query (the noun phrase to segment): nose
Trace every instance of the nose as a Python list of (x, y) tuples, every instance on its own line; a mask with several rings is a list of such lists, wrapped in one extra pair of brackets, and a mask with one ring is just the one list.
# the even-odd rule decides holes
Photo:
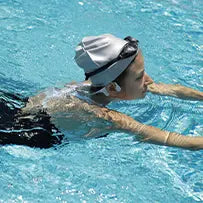
[(144, 84), (147, 86), (153, 83), (154, 82), (150, 76), (146, 73), (145, 72), (144, 80), (145, 78)]

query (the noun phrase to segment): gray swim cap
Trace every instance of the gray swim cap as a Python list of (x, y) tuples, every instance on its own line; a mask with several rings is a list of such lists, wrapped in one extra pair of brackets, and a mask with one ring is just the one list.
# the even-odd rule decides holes
[[(75, 60), (78, 65), (83, 69), (84, 69), (85, 73), (89, 73), (94, 71), (109, 63), (109, 62), (118, 57), (118, 56), (124, 47), (128, 42), (128, 41), (118, 38), (110, 34), (102, 34), (104, 35), (96, 36), (92, 36), (84, 37), (82, 40), (78, 45), (75, 50), (76, 51)], [(105, 70), (94, 75), (90, 77), (93, 86), (104, 86), (116, 79), (128, 66), (132, 61), (137, 54), (137, 53), (129, 57), (117, 61), (111, 65), (106, 69)]]

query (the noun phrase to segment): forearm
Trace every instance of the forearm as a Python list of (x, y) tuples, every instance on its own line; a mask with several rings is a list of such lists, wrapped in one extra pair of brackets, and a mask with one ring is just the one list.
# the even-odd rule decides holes
[(175, 85), (171, 84), (165, 84), (161, 83), (159, 84), (153, 83), (148, 86), (148, 91), (154, 94), (165, 95), (176, 97), (183, 99), (198, 100), (203, 100), (203, 92), (198, 91), (188, 87), (183, 86), (176, 84)]
[(173, 132), (164, 131), (160, 129), (155, 127), (142, 124), (136, 121), (132, 121), (134, 122), (129, 126), (119, 126), (121, 127), (120, 129), (125, 131), (134, 133), (134, 134), (138, 135), (138, 138), (142, 141), (148, 142), (156, 144), (171, 146), (184, 148), (188, 149), (193, 150), (203, 149), (203, 137), (198, 137), (184, 136), (180, 134)]
[(83, 103), (83, 110), (84, 110), (90, 113), (90, 116), (92, 114), (98, 118), (100, 118), (110, 122), (112, 124), (110, 125), (109, 126), (109, 131), (120, 131), (125, 132), (136, 135), (141, 141), (143, 141), (157, 144), (171, 146), (184, 148), (193, 150), (202, 149), (203, 149), (203, 137), (196, 137), (184, 136), (177, 133), (170, 132), (164, 131), (158, 128), (151, 126), (145, 125), (135, 120), (131, 117), (119, 112), (105, 108), (101, 108), (97, 106), (93, 105), (90, 105)]
[(123, 131), (128, 133), (132, 133), (138, 136), (138, 138), (142, 141), (148, 142), (156, 144), (171, 146), (184, 148), (192, 150), (203, 149), (203, 137), (198, 137), (184, 136), (180, 134), (161, 130), (161, 129), (155, 127), (142, 124), (130, 117), (121, 113), (114, 111), (108, 111), (106, 109), (103, 115), (106, 120), (110, 120), (114, 125), (114, 130)]
[(133, 130), (133, 132), (139, 135), (140, 135), (140, 140), (156, 144), (171, 146), (175, 147), (179, 147), (188, 149), (193, 150), (203, 149), (203, 137), (198, 137), (184, 136), (180, 134), (173, 132), (164, 131), (154, 127), (141, 124), (140, 123), (141, 128), (137, 130), (138, 129)]

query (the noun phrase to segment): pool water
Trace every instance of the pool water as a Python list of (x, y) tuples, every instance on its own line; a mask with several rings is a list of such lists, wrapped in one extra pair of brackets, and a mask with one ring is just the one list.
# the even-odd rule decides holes
[[(106, 0), (59, 0), (37, 0), (33, 1), (25, 0), (0, 0), (0, 89), (29, 96), (47, 87), (53, 86), (62, 87), (65, 82), (85, 80), (83, 72), (74, 62), (74, 48), (85, 35), (98, 35), (104, 33), (111, 33), (119, 37), (131, 35), (139, 39), (145, 59), (146, 72), (157, 82), (180, 84), (203, 91), (203, 33), (202, 18), (203, 2), (196, 0), (161, 0), (120, 0), (116, 1)], [(107, 137), (97, 139), (77, 140), (49, 149), (40, 149), (14, 145), (0, 146), (0, 202), (94, 202), (203, 202), (203, 170), (202, 151), (191, 151), (137, 142), (132, 135), (121, 133), (112, 133)], [(185, 101), (174, 98), (164, 97), (148, 94), (144, 100), (126, 101), (110, 104), (109, 107), (129, 115), (141, 122), (171, 131), (193, 136), (203, 136), (203, 107), (201, 102), (195, 101)]]

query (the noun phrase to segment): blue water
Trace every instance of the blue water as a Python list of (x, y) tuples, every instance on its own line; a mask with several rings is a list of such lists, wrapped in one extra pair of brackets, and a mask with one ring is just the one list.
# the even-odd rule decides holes
[[(115, 1), (107, 0), (65, 0), (0, 0), (0, 88), (6, 90), (23, 94), (29, 96), (46, 87), (55, 86), (61, 87), (65, 83), (75, 80), (80, 81), (84, 79), (83, 71), (77, 67), (73, 60), (75, 47), (82, 37), (88, 35), (98, 35), (104, 33), (111, 33), (119, 37), (131, 35), (139, 39), (142, 50), (145, 57), (145, 65), (147, 73), (157, 82), (178, 83), (203, 91), (203, 23), (202, 18), (203, 2), (199, 0), (167, 0), (163, 1), (155, 0), (119, 0)], [(107, 138), (73, 141), (69, 144), (47, 149), (38, 149), (16, 145), (0, 146), (0, 202), (104, 202), (197, 202), (203, 201), (203, 170), (202, 151), (191, 152), (182, 149), (172, 148), (137, 142), (132, 135), (120, 133), (111, 133)], [(203, 107), (201, 102), (195, 101), (182, 101), (178, 99), (148, 94), (145, 99), (136, 101), (113, 103), (108, 107), (125, 113), (142, 122), (164, 129), (194, 136), (203, 136)]]

